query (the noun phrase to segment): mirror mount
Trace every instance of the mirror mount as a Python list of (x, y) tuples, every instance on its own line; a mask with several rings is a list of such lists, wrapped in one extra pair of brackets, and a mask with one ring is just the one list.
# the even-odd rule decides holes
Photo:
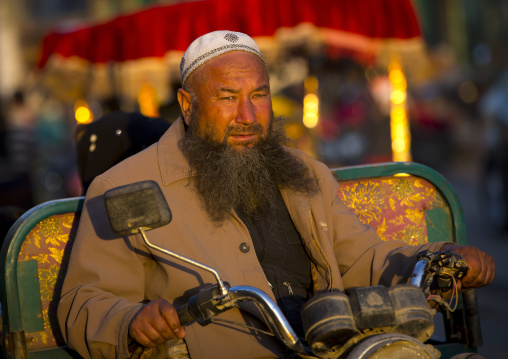
[(143, 239), (146, 245), (151, 248), (173, 257), (192, 265), (193, 265), (211, 273), (214, 275), (218, 285), (221, 296), (225, 296), (228, 294), (228, 290), (221, 279), (218, 272), (212, 268), (203, 264), (181, 255), (158, 246), (150, 242), (147, 237), (145, 231), (142, 227), (137, 228)]

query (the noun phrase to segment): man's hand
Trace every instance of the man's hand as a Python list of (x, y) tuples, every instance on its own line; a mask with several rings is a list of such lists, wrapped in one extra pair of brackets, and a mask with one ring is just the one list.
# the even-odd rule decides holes
[(142, 346), (147, 347), (154, 347), (163, 343), (175, 337), (184, 338), (185, 334), (185, 328), (180, 324), (176, 309), (172, 304), (163, 299), (157, 299), (146, 304), (136, 315), (132, 320), (129, 326), (129, 336)]
[(464, 288), (477, 288), (485, 286), (491, 283), (495, 277), (495, 261), (491, 256), (475, 247), (469, 246), (450, 244), (446, 244), (441, 249), (442, 251), (449, 250), (461, 254), (468, 264), (469, 268), (464, 277), (458, 282), (458, 289)]

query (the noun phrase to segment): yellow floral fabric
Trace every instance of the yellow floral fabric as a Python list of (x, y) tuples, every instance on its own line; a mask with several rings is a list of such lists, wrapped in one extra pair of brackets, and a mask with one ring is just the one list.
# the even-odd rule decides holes
[(402, 176), (391, 176), (367, 179), (343, 181), (339, 182), (339, 196), (348, 208), (358, 215), (361, 221), (372, 226), (382, 240), (402, 240), (412, 245), (424, 244), (428, 242), (425, 211), (430, 209), (445, 208), (445, 202), (442, 196), (431, 183), (419, 177), (406, 175)]
[(26, 333), (27, 349), (32, 350), (56, 346), (65, 344), (60, 332), (56, 316), (56, 310), (63, 280), (63, 276), (59, 275), (61, 266), (67, 266), (70, 250), (79, 222), (79, 216), (74, 213), (69, 213), (48, 217), (36, 225), (26, 237), (18, 257), (18, 261), (37, 260), (44, 327), (44, 331)]

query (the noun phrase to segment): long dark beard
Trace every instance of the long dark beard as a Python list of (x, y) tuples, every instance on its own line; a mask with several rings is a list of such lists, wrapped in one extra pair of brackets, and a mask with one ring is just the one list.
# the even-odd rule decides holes
[[(251, 147), (236, 149), (227, 144), (227, 135), (221, 143), (213, 138), (213, 128), (209, 126), (200, 131), (195, 113), (191, 118), (191, 124), (179, 143), (179, 147), (189, 162), (193, 177), (193, 183), (204, 204), (204, 208), (216, 224), (220, 224), (232, 209), (239, 210), (244, 214), (254, 219), (269, 218), (274, 212), (278, 188), (289, 188), (305, 195), (310, 196), (318, 192), (317, 182), (311, 175), (307, 165), (299, 158), (290, 153), (283, 147), (288, 141), (284, 128), (284, 120), (280, 118), (272, 118), (268, 134)], [(245, 129), (252, 131), (263, 131), (258, 123), (250, 126), (244, 125), (237, 125), (227, 130), (226, 135), (230, 132), (238, 133)]]

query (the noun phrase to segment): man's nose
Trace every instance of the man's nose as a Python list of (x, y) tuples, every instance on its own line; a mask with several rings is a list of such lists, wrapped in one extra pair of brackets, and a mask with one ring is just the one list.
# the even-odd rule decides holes
[(239, 102), (238, 109), (238, 114), (237, 112), (236, 122), (246, 124), (251, 124), (256, 122), (257, 121), (254, 104), (249, 100), (251, 99), (243, 99)]

